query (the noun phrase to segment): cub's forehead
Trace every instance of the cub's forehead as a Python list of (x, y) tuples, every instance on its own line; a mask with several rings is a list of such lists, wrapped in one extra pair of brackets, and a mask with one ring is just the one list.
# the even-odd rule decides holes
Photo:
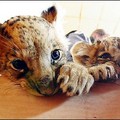
[(9, 39), (13, 40), (16, 44), (18, 43), (20, 44), (28, 42), (32, 41), (30, 42), (42, 42), (46, 43), (46, 40), (48, 43), (48, 40), (50, 45), (50, 41), (56, 39), (56, 35), (54, 26), (46, 20), (44, 18), (35, 16), (16, 16), (18, 17), (14, 17), (8, 20), (2, 24), (0, 30), (1, 34)]
[[(9, 37), (11, 36), (7, 36), (7, 33), (11, 34), (16, 31), (20, 31), (21, 30), (25, 32), (29, 32), (32, 31), (33, 33), (33, 31), (37, 33), (39, 36), (40, 32), (44, 31), (48, 29), (52, 29), (53, 28), (52, 24), (51, 24), (43, 18), (42, 17), (32, 16), (15, 16), (17, 17), (12, 17), (12, 18), (4, 22), (1, 26), (0, 30), (3, 35), (5, 34), (5, 36)], [(25, 29), (30, 30), (30, 31), (25, 31)], [(24, 32), (23, 34), (25, 34)]]
[(27, 56), (31, 55), (31, 52), (29, 51), (35, 52), (37, 47), (37, 51), (40, 50), (48, 50), (48, 52), (49, 52), (56, 48), (57, 49), (63, 49), (63, 44), (61, 44), (61, 42), (57, 34), (54, 26), (46, 20), (44, 18), (35, 16), (18, 16), (10, 19), (2, 24), (0, 30), (1, 34), (7, 38), (9, 39), (7, 40), (13, 41), (14, 44), (20, 49), (24, 51), (25, 52), (21, 52), (27, 55)]
[(120, 37), (108, 37), (104, 39), (103, 39), (101, 43), (102, 43), (107, 46), (108, 45), (112, 46), (116, 46), (117, 47), (120, 43)]

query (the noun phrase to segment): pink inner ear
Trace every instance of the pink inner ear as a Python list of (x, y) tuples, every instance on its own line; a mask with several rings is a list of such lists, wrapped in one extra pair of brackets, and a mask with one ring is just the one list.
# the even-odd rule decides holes
[(55, 21), (56, 21), (57, 14), (57, 10), (55, 6), (51, 6), (51, 7), (46, 10), (45, 10), (42, 12), (41, 17), (42, 17), (48, 21), (48, 22), (53, 23)]

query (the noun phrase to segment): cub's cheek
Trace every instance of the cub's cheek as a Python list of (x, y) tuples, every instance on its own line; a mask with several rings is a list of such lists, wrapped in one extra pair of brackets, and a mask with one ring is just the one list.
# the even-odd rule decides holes
[(57, 85), (55, 80), (49, 80), (45, 78), (46, 79), (40, 80), (33, 80), (29, 78), (30, 79), (26, 79), (22, 78), (19, 82), (19, 83), (23, 89), (33, 95), (38, 96), (50, 96), (55, 94), (58, 90), (59, 89)]
[(42, 96), (44, 95), (40, 94), (36, 91), (30, 88), (30, 86), (26, 83), (28, 82), (22, 81), (20, 84), (23, 89), (29, 93), (36, 96)]

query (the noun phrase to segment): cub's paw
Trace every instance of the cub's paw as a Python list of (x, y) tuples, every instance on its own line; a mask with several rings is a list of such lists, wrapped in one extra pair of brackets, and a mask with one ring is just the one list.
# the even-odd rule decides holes
[(57, 81), (60, 85), (61, 90), (62, 88), (63, 93), (65, 93), (69, 96), (77, 95), (81, 95), (84, 92), (88, 93), (90, 89), (94, 82), (94, 78), (88, 73), (88, 69), (81, 65), (75, 63), (69, 62), (67, 63), (60, 68), (60, 73), (58, 77)]
[(89, 69), (89, 73), (93, 76), (95, 81), (102, 80), (106, 80), (111, 79), (116, 77), (116, 73), (113, 65), (108, 63), (106, 64), (107, 63), (99, 65), (98, 66), (94, 66), (90, 68)]

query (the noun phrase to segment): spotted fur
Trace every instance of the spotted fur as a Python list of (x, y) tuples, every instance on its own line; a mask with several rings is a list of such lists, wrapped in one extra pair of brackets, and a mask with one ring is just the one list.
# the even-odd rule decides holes
[(66, 94), (70, 96), (74, 95), (78, 95), (82, 93), (83, 91), (87, 91), (88, 92), (91, 87), (92, 86), (94, 81), (92, 76), (88, 73), (88, 71), (84, 66), (76, 64), (72, 62), (67, 62), (66, 57), (66, 48), (64, 44), (62, 42), (62, 37), (58, 35), (58, 32), (56, 32), (56, 28), (52, 22), (56, 21), (57, 15), (57, 10), (55, 6), (52, 6), (52, 7), (45, 11), (43, 11), (41, 16), (40, 17), (36, 16), (19, 16), (13, 17), (2, 24), (0, 28), (0, 43), (1, 41), (0, 48), (0, 72), (15, 82), (20, 85), (26, 90), (35, 95), (52, 95), (56, 93), (59, 89), (62, 89)]
[(81, 64), (82, 64), (88, 68), (90, 73), (91, 74), (93, 75), (95, 80), (99, 80), (104, 79), (102, 80), (112, 79), (114, 80), (118, 78), (120, 74), (120, 38), (118, 37), (108, 37), (102, 40), (103, 41), (98, 41), (98, 42), (92, 45), (91, 45), (84, 43), (80, 43), (75, 44), (71, 50), (71, 52), (74, 62)]

